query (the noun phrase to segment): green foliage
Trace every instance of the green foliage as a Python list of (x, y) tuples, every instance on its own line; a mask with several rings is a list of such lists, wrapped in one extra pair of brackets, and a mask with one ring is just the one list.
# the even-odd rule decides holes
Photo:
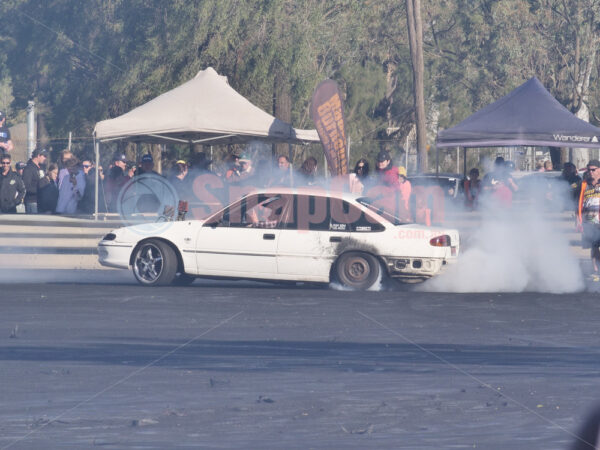
[[(0, 4), (0, 15), (11, 18), (4, 24), (0, 44), (0, 108), (9, 107), (12, 119), (23, 113), (28, 100), (33, 99), (45, 116), (50, 137), (65, 137), (70, 130), (77, 136), (91, 136), (95, 122), (121, 114), (186, 81), (210, 65), (227, 78), (232, 86), (258, 106), (272, 113), (276, 77), (287, 84), (292, 104), (292, 124), (302, 128), (312, 127), (308, 112), (311, 95), (318, 82), (330, 77), (338, 82), (345, 97), (348, 134), (352, 143), (352, 162), (360, 156), (371, 156), (381, 148), (400, 149), (414, 121), (410, 56), (408, 50), (404, 2), (383, 2), (375, 0), (212, 0), (193, 1), (181, 0), (3, 0)], [(576, 110), (579, 100), (586, 100), (594, 118), (600, 116), (598, 69), (599, 58), (600, 4), (597, 0), (438, 0), (422, 3), (427, 106), (439, 111), (439, 127), (451, 126), (533, 76), (537, 76), (562, 103)], [(428, 137), (433, 144), (434, 132)]]

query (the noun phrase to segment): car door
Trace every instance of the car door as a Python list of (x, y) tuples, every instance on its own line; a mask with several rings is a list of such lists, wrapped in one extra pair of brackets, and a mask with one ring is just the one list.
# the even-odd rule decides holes
[(296, 196), (290, 208), (291, 218), (283, 226), (279, 240), (277, 262), (280, 275), (308, 281), (329, 281), (331, 265), (337, 257), (349, 244), (348, 239), (356, 233), (383, 231), (383, 227), (376, 223), (366, 222), (365, 216), (357, 207), (337, 198), (331, 198), (324, 195), (301, 195)]
[(279, 237), (281, 232), (281, 218), (287, 207), (287, 200), (284, 196), (276, 194), (255, 194), (250, 195), (231, 205), (207, 220), (198, 233), (195, 249), (198, 269), (200, 274), (219, 276), (235, 276), (255, 278), (271, 278), (277, 276), (277, 264), (276, 255)]

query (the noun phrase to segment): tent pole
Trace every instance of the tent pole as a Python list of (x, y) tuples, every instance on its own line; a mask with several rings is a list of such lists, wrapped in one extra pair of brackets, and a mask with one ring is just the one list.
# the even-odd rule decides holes
[(436, 177), (439, 177), (439, 149), (440, 148), (436, 147)]
[(465, 147), (463, 147), (463, 174), (466, 179), (467, 173), (467, 148)]
[(456, 172), (459, 173), (460, 173), (460, 147), (457, 147), (456, 150), (456, 160), (457, 158), (456, 165)]
[(95, 190), (94, 197), (95, 195), (94, 216), (94, 220), (98, 222), (99, 204), (98, 206), (99, 200), (99, 143), (94, 136), (95, 160)]
[(531, 171), (535, 171), (535, 151), (534, 147), (529, 147), (530, 153), (531, 151), (531, 156), (530, 160), (531, 162), (530, 169)]

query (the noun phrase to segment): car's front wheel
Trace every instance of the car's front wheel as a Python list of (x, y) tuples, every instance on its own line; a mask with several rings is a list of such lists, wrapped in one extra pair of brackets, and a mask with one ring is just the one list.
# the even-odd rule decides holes
[(136, 279), (143, 285), (149, 286), (166, 285), (170, 284), (175, 280), (177, 268), (177, 258), (174, 250), (167, 244), (159, 240), (152, 239), (141, 244), (135, 252), (133, 262), (133, 272)]
[(381, 272), (380, 263), (373, 255), (362, 252), (355, 252), (353, 251), (342, 254), (336, 263), (335, 270), (336, 278), (343, 286), (358, 290), (366, 290), (374, 286), (380, 278)]

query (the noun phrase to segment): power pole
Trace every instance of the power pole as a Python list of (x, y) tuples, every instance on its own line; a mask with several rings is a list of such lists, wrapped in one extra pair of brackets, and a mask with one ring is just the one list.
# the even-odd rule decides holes
[(28, 101), (27, 112), (27, 159), (31, 158), (36, 146), (36, 135), (35, 112), (35, 101)]
[(407, 21), (413, 77), (413, 92), (416, 121), (417, 153), (417, 172), (422, 173), (427, 171), (426, 123), (424, 99), (424, 66), (423, 51), (422, 24), (420, 8), (420, 0), (406, 0)]

